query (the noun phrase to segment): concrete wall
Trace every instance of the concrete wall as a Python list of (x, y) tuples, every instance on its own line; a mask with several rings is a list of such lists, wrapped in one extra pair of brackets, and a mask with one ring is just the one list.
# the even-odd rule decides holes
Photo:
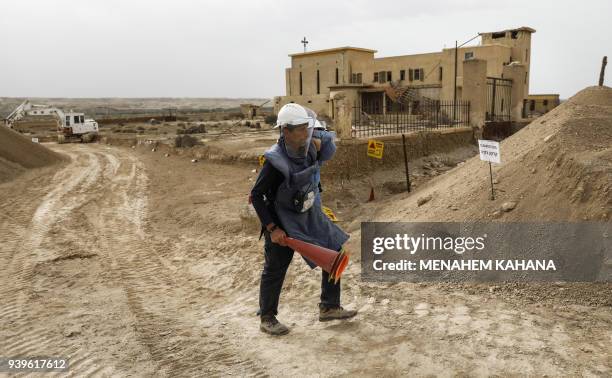
[[(533, 31), (525, 30), (507, 30), (503, 32), (506, 35), (502, 38), (493, 38), (493, 33), (486, 33), (482, 34), (482, 45), (502, 45), (510, 48), (510, 61), (519, 62), (524, 66), (525, 70), (523, 81), (525, 85), (525, 93), (528, 94), (529, 88), (529, 80), (531, 57), (531, 34), (536, 30), (530, 29)], [(515, 32), (515, 38), (512, 37), (513, 32)]]
[(353, 106), (357, 102), (359, 94), (357, 88), (344, 88), (344, 89), (336, 92), (332, 92), (330, 96), (332, 98), (331, 102), (333, 106), (334, 124), (334, 128), (339, 138), (346, 139), (352, 137)]
[(487, 90), (487, 61), (478, 59), (473, 59), (462, 62), (464, 76), (463, 85), (463, 100), (470, 101), (470, 125), (481, 128), (484, 127), (485, 121)]
[(511, 103), (512, 101), (511, 116), (511, 120), (518, 120), (522, 118), (523, 108), (523, 100), (527, 98), (527, 91), (525, 81), (524, 81), (526, 70), (524, 66), (520, 64), (514, 64), (512, 65), (504, 66), (503, 77), (512, 80)]
[(274, 113), (278, 114), (279, 109), (284, 105), (288, 103), (296, 103), (307, 107), (315, 111), (319, 115), (323, 115), (331, 117), (331, 111), (330, 98), (329, 94), (324, 94), (312, 96), (283, 96), (275, 97), (274, 104)]
[(255, 116), (261, 115), (261, 111), (259, 106), (258, 105), (248, 104), (242, 104), (241, 103), (240, 108), (242, 115), (248, 119), (252, 119)]
[[(373, 158), (367, 156), (367, 148), (368, 140), (362, 139), (356, 139), (340, 140), (337, 144), (338, 149), (333, 159), (323, 165), (322, 170), (323, 179), (330, 176), (348, 178), (363, 174), (381, 169), (386, 169), (404, 164), (404, 159), (401, 135), (376, 137), (376, 139), (385, 142), (383, 156), (381, 160)], [(457, 128), (422, 132), (415, 132), (406, 134), (407, 154), (409, 160), (415, 159), (435, 153), (441, 153), (448, 152), (460, 147), (464, 147), (475, 143), (473, 128)]]
[[(479, 46), (459, 48), (457, 52), (458, 61), (457, 74), (458, 100), (462, 99), (464, 68), (463, 63), (465, 60), (465, 53), (472, 53), (475, 59), (483, 60), (487, 62), (487, 70), (486, 75), (493, 77), (501, 77), (503, 71), (504, 63), (509, 62), (511, 51), (510, 47), (499, 45), (492, 45), (488, 46)], [(454, 69), (455, 49), (443, 49), (444, 57), (445, 71), (449, 73), (443, 79), (441, 95), (440, 96), (442, 100), (452, 100), (454, 97)]]
[[(539, 115), (544, 114), (553, 109), (560, 104), (559, 95), (557, 94), (551, 94), (549, 95), (530, 95), (527, 97), (526, 110), (526, 114)], [(533, 110), (531, 110), (532, 106), (533, 101)]]
[[(318, 94), (329, 94), (329, 87), (335, 85), (348, 84), (350, 81), (350, 72), (353, 62), (363, 60), (370, 61), (374, 58), (372, 52), (355, 51), (346, 49), (335, 49), (328, 52), (316, 53), (314, 52), (309, 54), (292, 56), (291, 61), (291, 67), (286, 70), (286, 75), (290, 80), (287, 90), (286, 96), (300, 96), (300, 72), (302, 79), (302, 96), (314, 96)], [(317, 93), (317, 70), (319, 73), (319, 93)], [(336, 83), (336, 68), (338, 71), (338, 83)]]

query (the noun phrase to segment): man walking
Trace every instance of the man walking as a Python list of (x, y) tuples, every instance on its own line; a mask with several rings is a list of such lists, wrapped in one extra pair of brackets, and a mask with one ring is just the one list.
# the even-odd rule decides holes
[[(261, 318), (260, 330), (273, 335), (287, 334), (290, 330), (276, 319), (280, 294), (287, 269), (292, 259), (294, 251), (286, 245), (285, 240), (287, 236), (334, 250), (340, 251), (349, 237), (322, 212), (318, 189), (320, 165), (326, 160), (331, 159), (336, 149), (330, 133), (320, 133), (321, 139), (313, 137), (313, 131), (319, 124), (313, 111), (300, 105), (291, 103), (284, 106), (279, 110), (276, 127), (281, 127), (281, 135), (277, 143), (264, 154), (266, 161), (251, 192), (252, 203), (262, 224), (262, 232), (265, 236), (265, 260), (260, 283), (259, 314)], [(319, 310), (319, 320), (324, 321), (354, 317), (357, 312), (343, 309), (340, 304), (340, 281), (335, 283), (329, 280), (329, 274), (323, 270), (322, 277)], [(317, 266), (305, 259), (311, 268)]]

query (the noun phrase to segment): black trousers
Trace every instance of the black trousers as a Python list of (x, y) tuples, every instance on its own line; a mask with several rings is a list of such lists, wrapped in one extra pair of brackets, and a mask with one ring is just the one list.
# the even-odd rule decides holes
[[(271, 241), (268, 233), (265, 233), (265, 261), (261, 277), (259, 303), (260, 306), (259, 315), (277, 315), (280, 295), (286, 272), (293, 257), (294, 252), (291, 248), (282, 246)], [(329, 281), (329, 274), (322, 270), (321, 290), (319, 307), (336, 307), (340, 305), (340, 295), (341, 289), (340, 280), (335, 284)]]

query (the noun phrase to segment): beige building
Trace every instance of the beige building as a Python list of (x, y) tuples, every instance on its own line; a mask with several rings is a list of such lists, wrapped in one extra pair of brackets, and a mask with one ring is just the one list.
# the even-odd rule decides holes
[[(491, 108), (485, 89), (487, 78), (506, 79), (512, 85), (512, 92), (507, 94), (508, 99), (499, 101), (502, 92), (497, 92), (498, 98), (493, 100), (493, 107), (505, 111), (511, 110), (513, 118), (521, 118), (523, 104), (529, 93), (529, 81), (531, 46), (531, 35), (536, 31), (528, 26), (515, 29), (493, 32), (479, 33), (480, 43), (475, 46), (443, 49), (437, 52), (387, 57), (375, 57), (376, 50), (353, 47), (345, 47), (291, 54), (291, 66), (285, 70), (286, 95), (274, 98), (275, 113), (284, 104), (294, 102), (310, 107), (321, 115), (325, 115), (336, 121), (338, 116), (349, 116), (351, 104), (373, 103), (383, 113), (387, 108), (387, 102), (399, 100), (396, 95), (406, 88), (412, 88), (421, 99), (439, 101), (453, 101), (455, 94), (455, 54), (457, 54), (457, 65), (456, 92), (457, 100), (468, 100), (479, 112)], [(484, 123), (485, 114), (469, 120), (475, 124)], [(478, 93), (463, 93), (466, 87), (475, 89)], [(466, 77), (466, 73), (479, 77)], [(477, 80), (471, 84), (465, 80)]]
[(260, 107), (259, 105), (251, 104), (240, 104), (240, 109), (243, 116), (247, 119), (252, 119), (257, 116), (261, 115), (260, 112)]
[(527, 97), (524, 104), (525, 118), (539, 116), (548, 112), (560, 104), (559, 94), (532, 94)]

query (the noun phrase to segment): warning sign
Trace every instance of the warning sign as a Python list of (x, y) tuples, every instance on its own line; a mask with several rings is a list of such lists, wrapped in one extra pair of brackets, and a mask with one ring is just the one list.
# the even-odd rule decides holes
[(322, 206), (322, 209), (324, 213), (331, 221), (336, 222), (338, 221), (338, 219), (335, 215), (331, 209), (325, 206)]
[(266, 160), (264, 155), (260, 155), (258, 159), (259, 159), (259, 165), (262, 166), (264, 165), (265, 161)]
[(369, 157), (377, 158), (378, 159), (382, 159), (383, 155), (384, 143), (380, 141), (373, 140), (369, 140), (368, 143), (368, 151), (367, 153)]
[(479, 145), (480, 159), (484, 161), (487, 161), (495, 163), (501, 163), (500, 152), (500, 147), (499, 142), (488, 140), (478, 140)]

